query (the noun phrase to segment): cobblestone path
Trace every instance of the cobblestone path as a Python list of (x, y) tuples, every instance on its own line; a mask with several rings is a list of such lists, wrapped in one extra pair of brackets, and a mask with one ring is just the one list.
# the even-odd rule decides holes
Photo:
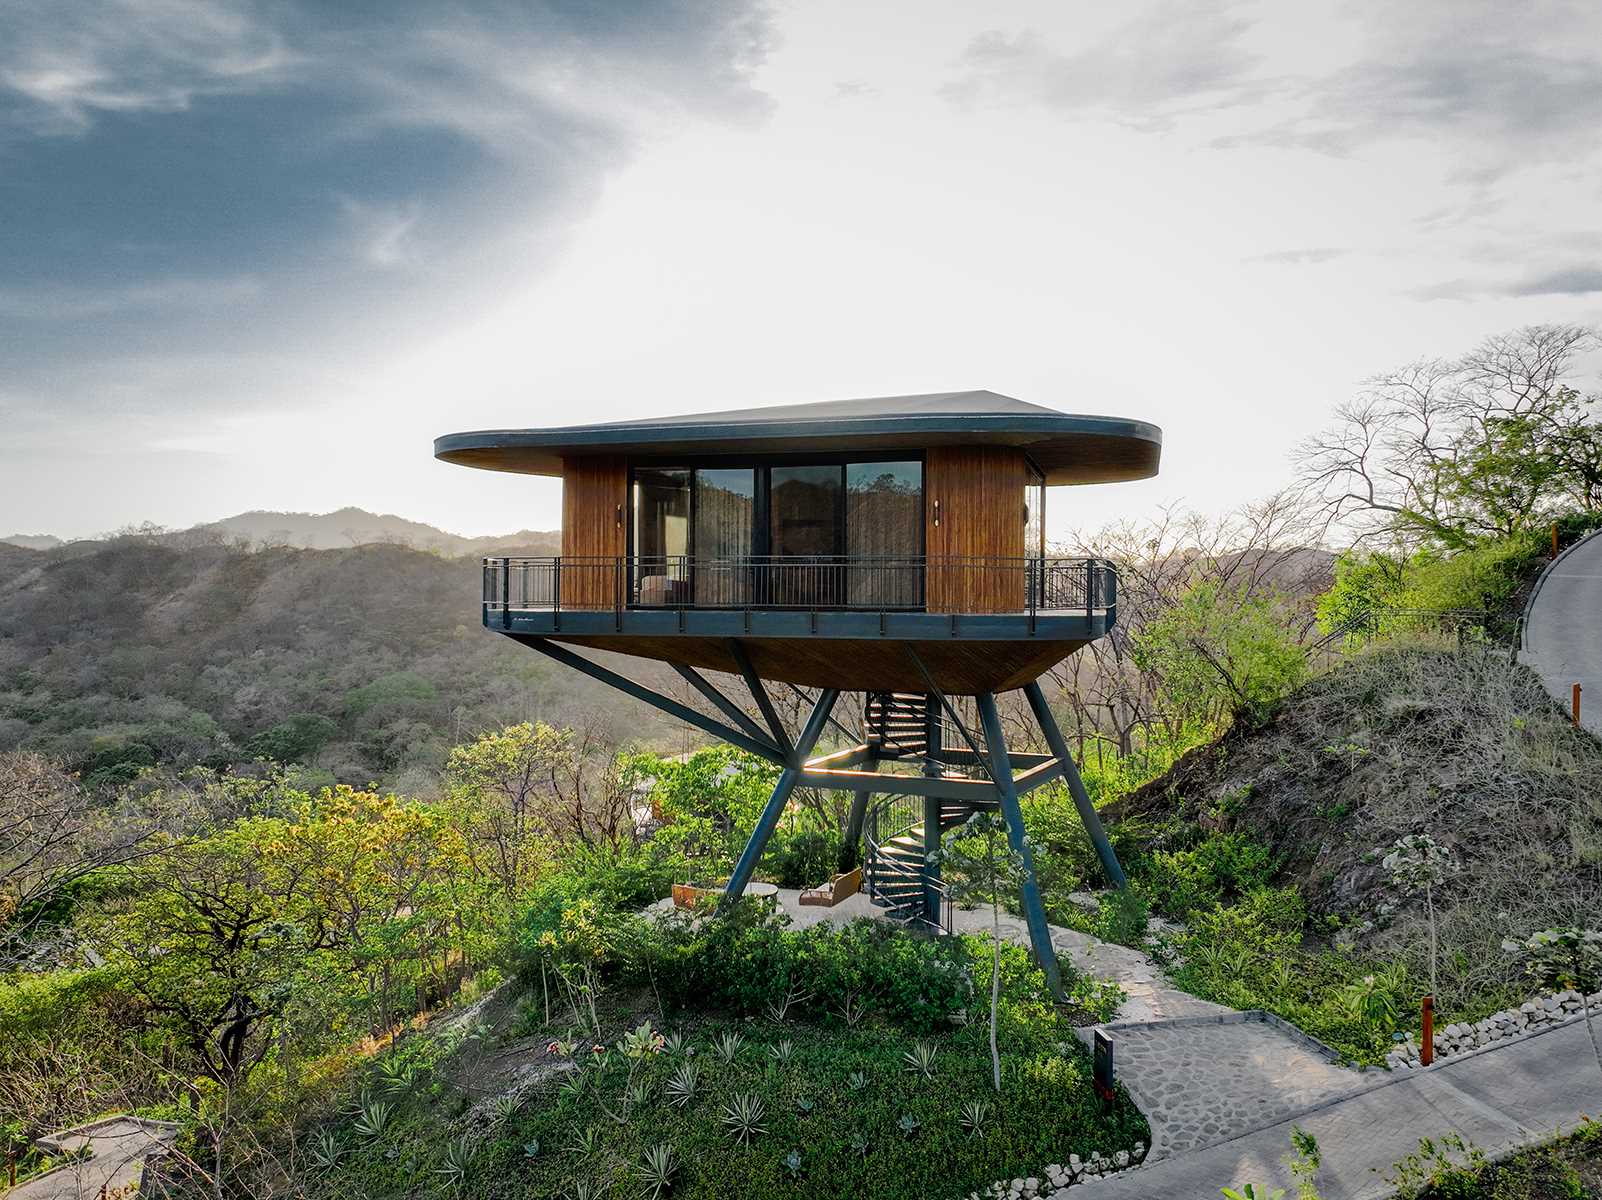
[(1288, 1032), (1264, 1021), (1233, 1019), (1226, 1023), (1185, 1021), (1116, 1027), (1109, 1031), (1114, 1043), (1115, 1072), (1153, 1127), (1152, 1160), (1208, 1146), (1288, 1118), (1311, 1107), (1361, 1089), (1379, 1078), (1337, 1065)]

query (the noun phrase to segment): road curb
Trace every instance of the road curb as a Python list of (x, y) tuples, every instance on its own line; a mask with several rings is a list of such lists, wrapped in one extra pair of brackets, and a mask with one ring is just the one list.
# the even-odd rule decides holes
[(1586, 534), (1564, 549), (1548, 563), (1539, 576), (1527, 599), (1519, 621), (1519, 634), (1518, 645), (1521, 652), (1528, 650), (1527, 641), (1529, 618), (1535, 603), (1551, 573), (1572, 553), (1593, 539), (1602, 536), (1602, 529), (1597, 529)]

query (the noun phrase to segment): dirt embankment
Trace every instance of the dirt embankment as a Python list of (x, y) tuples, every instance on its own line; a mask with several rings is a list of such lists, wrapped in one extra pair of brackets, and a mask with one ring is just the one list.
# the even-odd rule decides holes
[(1261, 727), (1239, 730), (1186, 758), (1170, 774), (1124, 801), (1122, 817), (1184, 817), (1213, 830), (1241, 830), (1270, 845), (1281, 859), (1280, 881), (1299, 886), (1313, 915), (1340, 917), (1345, 937), (1364, 947), (1405, 953), (1422, 961), (1423, 900), (1394, 888), (1379, 860), (1399, 835), (1426, 832), (1451, 848), (1461, 868), (1436, 895), (1442, 934), (1443, 987), (1475, 989), (1512, 980), (1513, 966), (1499, 948), (1503, 938), (1558, 924), (1596, 924), (1602, 911), (1602, 743), (1572, 728), (1531, 672), (1510, 664), (1506, 649), (1451, 649), (1418, 646), (1365, 652), (1299, 690)]

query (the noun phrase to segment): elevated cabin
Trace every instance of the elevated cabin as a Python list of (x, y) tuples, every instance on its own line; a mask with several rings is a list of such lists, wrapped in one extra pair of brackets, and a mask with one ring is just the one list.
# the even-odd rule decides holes
[(1109, 563), (1047, 556), (1044, 531), (1048, 488), (1148, 477), (1157, 471), (1162, 436), (1155, 426), (1122, 418), (1069, 415), (984, 390), (806, 404), (593, 425), (452, 434), (436, 439), (435, 457), (463, 465), (563, 479), (562, 555), (551, 558), (488, 558), (484, 565), (483, 622), (514, 637), (609, 649), (687, 666), (739, 673), (747, 666), (764, 679), (854, 691), (942, 691), (969, 696), (1020, 687), (1111, 626), (1116, 616), (1116, 578)]

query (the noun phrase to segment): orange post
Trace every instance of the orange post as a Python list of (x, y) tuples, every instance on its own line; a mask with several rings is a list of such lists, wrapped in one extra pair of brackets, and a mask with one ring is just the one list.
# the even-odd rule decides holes
[(1433, 1058), (1434, 1004), (1433, 995), (1425, 995), (1422, 1002), (1422, 1040), (1420, 1048), (1420, 1060), (1423, 1066), (1431, 1065)]
[(1577, 728), (1581, 726), (1581, 704), (1582, 686), (1577, 682), (1572, 685), (1572, 723)]

